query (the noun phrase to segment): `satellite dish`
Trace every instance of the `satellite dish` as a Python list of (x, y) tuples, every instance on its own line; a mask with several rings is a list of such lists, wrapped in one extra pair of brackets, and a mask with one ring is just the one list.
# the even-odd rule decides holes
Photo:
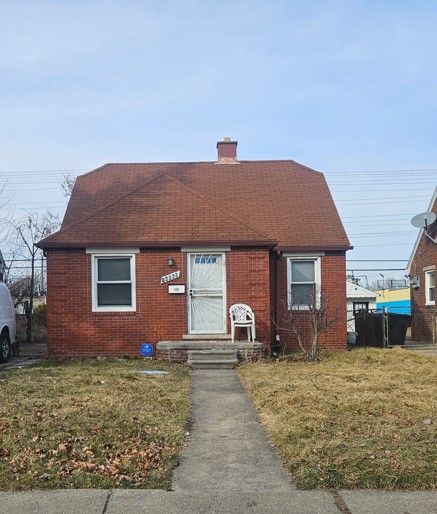
[(419, 228), (426, 229), (436, 221), (437, 217), (437, 215), (433, 212), (424, 212), (426, 213), (421, 213), (415, 216), (411, 219), (411, 224), (416, 227)]

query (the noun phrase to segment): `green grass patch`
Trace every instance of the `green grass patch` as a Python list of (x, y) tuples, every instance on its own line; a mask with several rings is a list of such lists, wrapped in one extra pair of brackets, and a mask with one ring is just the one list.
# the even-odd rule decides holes
[(329, 488), (437, 489), (437, 359), (402, 350), (363, 349), (350, 352), (323, 353), (321, 361), (313, 364), (295, 361), (265, 362), (248, 364), (240, 368), (242, 380), (253, 400), (267, 431), (299, 487), (304, 489)]
[[(189, 372), (186, 366), (161, 362), (117, 359), (107, 360), (91, 360), (47, 363), (37, 366), (0, 372), (0, 389), (2, 396), (0, 407), (0, 490), (20, 490), (42, 488), (169, 488), (171, 480), (171, 472), (177, 463), (179, 453), (184, 443), (184, 434), (189, 414)], [(169, 371), (169, 375), (147, 376), (138, 373), (140, 369), (156, 369)]]

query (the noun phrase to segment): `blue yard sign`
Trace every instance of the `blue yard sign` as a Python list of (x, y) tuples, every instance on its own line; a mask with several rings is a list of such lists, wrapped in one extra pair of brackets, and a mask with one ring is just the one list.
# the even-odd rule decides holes
[(150, 357), (152, 356), (154, 352), (154, 348), (152, 344), (148, 343), (142, 343), (139, 350), (140, 354), (144, 357)]

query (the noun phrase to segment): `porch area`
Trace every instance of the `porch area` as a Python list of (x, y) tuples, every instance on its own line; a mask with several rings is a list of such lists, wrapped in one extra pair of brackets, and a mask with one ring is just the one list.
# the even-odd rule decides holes
[(215, 357), (226, 356), (227, 361), (232, 355), (235, 356), (235, 364), (238, 362), (245, 362), (260, 359), (264, 354), (264, 344), (261, 342), (234, 341), (219, 339), (210, 340), (204, 339), (195, 339), (193, 340), (167, 341), (161, 341), (156, 344), (156, 356), (158, 359), (167, 360), (175, 362), (185, 362), (190, 361), (194, 358), (213, 361)]

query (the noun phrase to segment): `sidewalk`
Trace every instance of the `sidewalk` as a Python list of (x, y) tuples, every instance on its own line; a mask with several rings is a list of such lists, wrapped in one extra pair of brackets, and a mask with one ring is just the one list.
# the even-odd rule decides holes
[(181, 463), (174, 472), (172, 491), (152, 490), (79, 490), (33, 491), (12, 493), (0, 492), (0, 514), (28, 514), (33, 513), (56, 514), (114, 513), (189, 514), (209, 513), (214, 514), (240, 513), (257, 514), (329, 514), (333, 513), (354, 514), (437, 514), (437, 492), (342, 491), (297, 491), (293, 485), (277, 454), (268, 441), (250, 401), (243, 389), (235, 370), (199, 370), (193, 372), (193, 422), (190, 439), (182, 455)]
[[(112, 491), (102, 490), (77, 490), (35, 491), (11, 493), (0, 492), (0, 514), (86, 514), (90, 513), (111, 514), (133, 513), (146, 514), (233, 514), (241, 513), (254, 514), (303, 514), (307, 513), (318, 514), (344, 513), (359, 514), (435, 514), (437, 510), (437, 493), (431, 492), (344, 491), (339, 491), (337, 501), (332, 493), (318, 491), (299, 491), (267, 493), (231, 493), (193, 494), (152, 490), (134, 490), (125, 489)], [(344, 504), (337, 508), (338, 499), (343, 500)]]

